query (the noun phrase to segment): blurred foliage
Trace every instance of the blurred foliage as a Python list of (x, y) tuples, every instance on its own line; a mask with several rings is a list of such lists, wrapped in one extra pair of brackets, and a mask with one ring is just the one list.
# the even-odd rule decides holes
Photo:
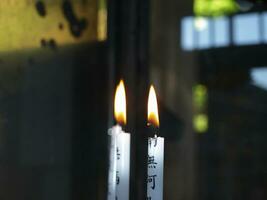
[(207, 131), (208, 129), (208, 116), (205, 114), (198, 114), (194, 116), (193, 121), (194, 130), (199, 133), (203, 133)]
[(205, 108), (207, 101), (207, 88), (203, 85), (197, 84), (199, 85), (196, 85), (193, 89), (193, 100), (194, 108), (199, 111), (205, 109)]
[(193, 127), (195, 131), (199, 133), (203, 133), (207, 131), (208, 129), (208, 117), (205, 113), (207, 108), (208, 94), (207, 88), (206, 86), (201, 84), (197, 84), (197, 85), (193, 87), (193, 106), (194, 110), (193, 123)]
[(200, 16), (219, 16), (223, 15), (232, 14), (238, 11), (238, 6), (235, 0), (195, 0), (194, 3), (194, 11), (195, 15)]

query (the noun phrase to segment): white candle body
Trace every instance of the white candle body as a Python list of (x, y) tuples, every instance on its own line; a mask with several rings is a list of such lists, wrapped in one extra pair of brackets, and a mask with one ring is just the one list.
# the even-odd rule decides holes
[(117, 158), (117, 167), (116, 176), (117, 174), (116, 181), (116, 200), (128, 200), (129, 198), (129, 187), (130, 167), (130, 134), (122, 132), (123, 133), (118, 134), (116, 142), (117, 142), (116, 152)]
[(147, 185), (147, 200), (162, 200), (163, 198), (163, 182), (164, 162), (164, 138), (162, 137), (155, 137), (153, 138), (148, 138), (148, 165), (147, 172), (148, 170)]
[(129, 133), (125, 133), (120, 126), (117, 125), (109, 129), (110, 141), (110, 164), (109, 168), (108, 187), (108, 200), (128, 200), (129, 198), (129, 189), (130, 167), (130, 135)]
[(116, 157), (116, 136), (121, 130), (122, 129), (118, 126), (114, 127), (112, 127), (112, 128), (108, 130), (109, 140), (109, 163), (108, 182), (108, 195), (107, 199), (110, 200), (114, 200), (116, 197), (116, 164), (117, 166)]

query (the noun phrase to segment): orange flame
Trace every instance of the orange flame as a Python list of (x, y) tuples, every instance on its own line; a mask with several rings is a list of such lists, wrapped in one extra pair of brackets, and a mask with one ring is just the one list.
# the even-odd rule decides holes
[(115, 118), (117, 122), (117, 123), (126, 125), (126, 97), (124, 83), (122, 79), (116, 89), (114, 104), (114, 112)]
[(151, 85), (149, 93), (147, 109), (148, 113), (147, 112), (148, 122), (149, 124), (153, 124), (154, 126), (159, 127), (159, 121), (158, 108), (157, 99), (154, 87), (152, 86), (154, 85)]

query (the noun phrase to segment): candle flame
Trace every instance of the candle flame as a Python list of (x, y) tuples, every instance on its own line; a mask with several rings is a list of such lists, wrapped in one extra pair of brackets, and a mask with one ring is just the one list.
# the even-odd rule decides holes
[(125, 125), (126, 123), (126, 97), (124, 83), (122, 79), (116, 89), (114, 104), (114, 112), (115, 118), (117, 122), (117, 123)]
[(152, 124), (157, 127), (159, 127), (159, 122), (158, 107), (156, 93), (154, 88), (153, 85), (151, 85), (149, 93), (147, 109), (148, 109), (147, 118), (148, 116), (148, 124)]

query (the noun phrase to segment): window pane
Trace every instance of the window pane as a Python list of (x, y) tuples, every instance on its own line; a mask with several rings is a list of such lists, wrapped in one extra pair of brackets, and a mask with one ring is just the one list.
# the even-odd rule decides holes
[(195, 18), (194, 22), (194, 26), (197, 33), (197, 46), (199, 49), (203, 49), (210, 48), (211, 46), (211, 20), (207, 18), (199, 17), (201, 18)]
[(229, 19), (225, 17), (222, 17), (214, 19), (214, 45), (215, 47), (228, 46), (229, 44)]
[(234, 28), (233, 32), (234, 42), (236, 45), (243, 45), (258, 44), (260, 41), (259, 16), (258, 14), (244, 14), (240, 15), (237, 15), (234, 19), (233, 24), (234, 22)]
[(182, 23), (181, 30), (182, 28), (181, 40), (181, 44), (183, 49), (186, 50), (193, 50), (194, 48), (194, 43), (193, 22), (193, 17), (185, 17), (184, 19), (183, 17)]

